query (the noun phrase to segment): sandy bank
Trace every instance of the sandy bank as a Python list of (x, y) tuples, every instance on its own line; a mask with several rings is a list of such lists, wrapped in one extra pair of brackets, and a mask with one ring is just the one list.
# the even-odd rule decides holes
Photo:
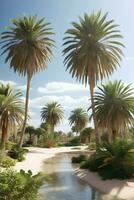
[[(45, 160), (54, 156), (56, 155), (54, 154), (65, 152), (73, 152), (77, 150), (72, 147), (68, 147), (52, 148), (43, 148), (32, 147), (28, 148), (29, 150), (30, 151), (26, 154), (26, 158), (25, 160), (21, 162), (17, 162), (15, 168), (18, 172), (21, 168), (22, 169), (26, 171), (31, 170), (33, 174), (35, 174), (43, 170), (42, 169), (42, 168), (44, 161)], [(82, 146), (80, 150), (83, 150), (87, 147)]]
[(76, 169), (75, 171), (78, 177), (83, 180), (85, 181), (92, 186), (96, 188), (102, 192), (110, 195), (115, 197), (112, 199), (116, 199), (116, 197), (118, 198), (130, 200), (134, 200), (134, 179), (124, 180), (118, 180), (116, 179), (103, 181), (97, 174), (97, 173), (90, 172), (87, 170), (80, 169)]

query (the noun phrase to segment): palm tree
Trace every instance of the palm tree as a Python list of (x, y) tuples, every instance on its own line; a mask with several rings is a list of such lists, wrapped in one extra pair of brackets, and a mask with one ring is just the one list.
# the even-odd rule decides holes
[(109, 83), (100, 87), (98, 87), (99, 91), (96, 92), (94, 96), (95, 104), (95, 108), (96, 118), (99, 126), (103, 128), (107, 128), (112, 134), (114, 140), (117, 133), (121, 132), (119, 131), (124, 131), (126, 127), (132, 126), (134, 123), (134, 98), (133, 93), (134, 95), (134, 90), (129, 83), (129, 85), (124, 84), (122, 81), (112, 81), (114, 82), (109, 82)]
[(91, 127), (87, 127), (83, 129), (80, 134), (81, 136), (81, 140), (85, 142), (86, 144), (88, 142), (89, 144), (91, 137), (91, 136), (94, 132), (94, 129)]
[(41, 113), (41, 119), (51, 126), (51, 133), (54, 133), (54, 128), (63, 118), (63, 109), (60, 104), (56, 102), (51, 102), (53, 103), (48, 103), (42, 108)]
[(75, 130), (77, 134), (81, 132), (82, 130), (83, 129), (84, 129), (89, 121), (89, 118), (86, 112), (81, 108), (78, 108), (74, 109), (71, 113), (70, 118), (69, 116), (69, 121), (71, 126), (75, 127)]
[(26, 102), (25, 105), (25, 116), (20, 136), (19, 146), (21, 147), (23, 142), (23, 138), (24, 136), (27, 119), (28, 107), (30, 84), (33, 75), (42, 70), (46, 69), (47, 65), (47, 61), (50, 60), (50, 57), (52, 53), (51, 49), (53, 45), (53, 40), (52, 40), (48, 37), (53, 34), (49, 25), (44, 19), (39, 19), (38, 20), (36, 16), (31, 16), (27, 17), (25, 16), (20, 18), (12, 20), (12, 24), (7, 31), (2, 33), (2, 37), (3, 44), (2, 49), (4, 49), (3, 54), (7, 52), (7, 58), (6, 56), (5, 62), (9, 61), (10, 63), (10, 68), (13, 68), (14, 72), (16, 72), (20, 75), (25, 76), (27, 76)]
[[(24, 104), (22, 98), (22, 94), (18, 91), (14, 92), (11, 87), (8, 86), (10, 85), (3, 86), (5, 85), (0, 85), (0, 128), (2, 132), (1, 143), (1, 148), (4, 149), (5, 147), (5, 145), (8, 139), (8, 134), (16, 125), (20, 126), (24, 119)], [(4, 91), (5, 88), (5, 93)]]
[(79, 18), (80, 22), (78, 23), (72, 22), (72, 28), (66, 31), (66, 36), (64, 39), (64, 45), (65, 47), (62, 54), (66, 56), (64, 62), (66, 66), (66, 70), (69, 70), (69, 73), (79, 81), (82, 81), (83, 84), (87, 85), (88, 83), (91, 97), (91, 103), (95, 130), (96, 142), (97, 148), (99, 144), (99, 138), (94, 106), (94, 89), (97, 81), (109, 76), (116, 70), (118, 64), (121, 59), (123, 54), (121, 48), (123, 44), (116, 40), (122, 38), (116, 24), (115, 25), (114, 20), (107, 20), (107, 12), (104, 16), (101, 12), (96, 13), (92, 13), (90, 16), (85, 13), (84, 18)]
[(25, 130), (25, 133), (28, 134), (29, 134), (29, 141), (28, 141), (31, 145), (32, 143), (32, 135), (35, 135), (36, 131), (35, 133), (36, 129), (32, 126), (27, 126)]

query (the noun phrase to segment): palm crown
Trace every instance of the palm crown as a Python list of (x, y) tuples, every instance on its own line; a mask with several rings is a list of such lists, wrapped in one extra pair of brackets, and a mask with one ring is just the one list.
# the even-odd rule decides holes
[(4, 49), (3, 54), (8, 53), (5, 61), (10, 61), (10, 67), (14, 69), (14, 71), (20, 73), (18, 74), (24, 75), (28, 74), (31, 78), (37, 71), (43, 70), (41, 69), (46, 68), (46, 64), (47, 60), (49, 60), (52, 53), (51, 50), (52, 45), (53, 47), (53, 40), (49, 39), (49, 35), (52, 35), (51, 28), (49, 27), (49, 23), (45, 22), (44, 19), (39, 20), (34, 16), (30, 16), (28, 17), (24, 17), (12, 20), (12, 24), (13, 24), (9, 29), (8, 31), (2, 33), (2, 38), (1, 36), (3, 43), (4, 43), (2, 48)]
[(70, 117), (69, 116), (69, 121), (71, 126), (74, 125), (76, 132), (78, 132), (82, 130), (87, 124), (89, 120), (88, 117), (87, 113), (81, 108), (76, 108), (76, 109), (72, 111)]
[(84, 18), (79, 18), (80, 22), (78, 23), (72, 22), (72, 28), (67, 30), (66, 33), (67, 36), (64, 38), (65, 42), (64, 44), (65, 48), (63, 52), (66, 55), (65, 60), (65, 64), (67, 65), (67, 69), (71, 73), (73, 77), (77, 77), (75, 78), (85, 83), (90, 83), (94, 87), (96, 82), (101, 79), (112, 74), (120, 60), (123, 54), (121, 48), (123, 44), (116, 40), (122, 38), (116, 24), (115, 25), (114, 20), (107, 20), (107, 13), (103, 17), (100, 11), (96, 14), (91, 14), (90, 16), (85, 13)]
[[(43, 121), (46, 120), (44, 121), (53, 127), (51, 128), (54, 129), (54, 125), (55, 126), (62, 120), (63, 116), (63, 110), (61, 106), (61, 105), (56, 102), (51, 102), (53, 103), (49, 103), (44, 106), (41, 111), (41, 117)], [(51, 130), (53, 131), (55, 130)]]
[(98, 87), (99, 89), (99, 91), (95, 93), (95, 97), (94, 95), (95, 101), (95, 105), (96, 115), (98, 123), (99, 126), (106, 127), (110, 129), (116, 130), (116, 131), (120, 130), (120, 129), (130, 125), (133, 125), (134, 121), (134, 103), (133, 88), (131, 88), (131, 85), (126, 85), (120, 81), (116, 81), (112, 82), (107, 83), (109, 84), (103, 85), (101, 86), (103, 87)]

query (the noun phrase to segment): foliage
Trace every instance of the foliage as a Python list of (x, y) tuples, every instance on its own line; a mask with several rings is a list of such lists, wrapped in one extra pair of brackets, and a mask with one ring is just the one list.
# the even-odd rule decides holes
[(96, 143), (96, 147), (98, 147), (99, 143), (98, 127), (97, 124), (94, 105), (94, 89), (96, 84), (98, 80), (102, 80), (103, 78), (108, 77), (117, 69), (117, 65), (119, 65), (119, 61), (121, 60), (123, 55), (122, 50), (123, 44), (119, 41), (122, 37), (118, 29), (118, 25), (115, 24), (114, 20), (107, 19), (107, 13), (103, 15), (101, 11), (95, 13), (93, 12), (91, 15), (85, 14), (83, 18), (81, 17), (79, 18), (79, 22), (73, 22), (72, 27), (65, 32), (64, 45), (63, 55), (65, 55), (64, 62), (66, 66), (66, 70), (68, 70), (71, 75), (79, 81), (86, 85), (89, 85), (91, 100), (91, 104), (93, 116), (95, 131)]
[(82, 130), (80, 134), (81, 142), (84, 143), (89, 143), (91, 138), (91, 136), (94, 132), (94, 129), (91, 127), (86, 127), (86, 128)]
[(96, 146), (95, 142), (90, 142), (88, 146), (89, 149), (91, 150), (95, 150)]
[(11, 132), (16, 126), (16, 125), (20, 126), (23, 121), (24, 113), (24, 104), (22, 99), (22, 95), (20, 91), (13, 91), (13, 90), (10, 85), (7, 84), (7, 85), (0, 84), (0, 120), (0, 127), (2, 131), (2, 139), (1, 144), (4, 148), (7, 141), (8, 136), (8, 132)]
[(80, 163), (87, 160), (87, 156), (83, 154), (82, 154), (77, 157), (72, 157), (72, 163)]
[(71, 127), (73, 124), (74, 129), (76, 132), (76, 133), (80, 132), (84, 127), (85, 129), (85, 127), (89, 121), (89, 119), (87, 113), (81, 108), (76, 108), (76, 109), (72, 111), (70, 117), (69, 116), (69, 120)]
[(5, 149), (7, 150), (11, 150), (15, 145), (16, 147), (16, 143), (12, 142), (13, 141), (8, 141), (5, 145)]
[(54, 127), (62, 120), (63, 116), (63, 109), (60, 104), (59, 104), (56, 102), (51, 102), (53, 103), (48, 103), (42, 108), (41, 113), (41, 119), (51, 126), (51, 132), (54, 132)]
[(89, 169), (92, 171), (97, 171), (102, 178), (105, 179), (110, 179), (115, 178), (124, 179), (132, 177), (134, 173), (134, 143), (122, 140), (117, 140), (111, 144), (109, 143), (104, 143), (98, 152), (97, 152), (91, 156), (88, 162)]
[(99, 91), (96, 92), (94, 96), (95, 102), (95, 109), (97, 121), (99, 126), (103, 128), (108, 128), (109, 132), (111, 130), (115, 132), (118, 132), (124, 130), (127, 126), (127, 128), (134, 123), (134, 89), (129, 85), (124, 84), (122, 81), (114, 81), (100, 87), (98, 87)]
[(26, 122), (27, 122), (28, 105), (29, 97), (30, 83), (33, 76), (35, 74), (38, 72), (47, 68), (47, 63), (50, 59), (52, 54), (52, 46), (54, 45), (54, 41), (50, 38), (49, 37), (53, 34), (49, 24), (44, 18), (40, 19), (37, 18), (37, 16), (25, 16), (15, 19), (13, 19), (12, 22), (11, 26), (9, 26), (7, 31), (3, 32), (1, 36), (3, 47), (2, 45), (3, 53), (1, 54), (7, 54), (5, 60), (5, 62), (10, 62), (10, 68), (11, 68), (20, 75), (25, 76), (27, 76), (26, 100), (25, 103), (25, 114), (22, 128), (20, 136), (19, 146), (21, 147), (23, 143), (23, 139), (25, 131)]
[(65, 142), (65, 146), (76, 146), (80, 145), (80, 137), (78, 136), (74, 136), (74, 137), (70, 139), (66, 144)]
[(24, 156), (26, 152), (27, 154), (28, 150), (23, 148), (19, 148), (16, 146), (12, 148), (8, 153), (8, 155), (12, 158), (17, 160), (21, 162), (21, 161), (25, 160), (25, 157)]
[(16, 162), (16, 161), (8, 156), (6, 156), (3, 160), (1, 164), (1, 166), (5, 168), (9, 168), (13, 166), (15, 166)]
[(11, 170), (5, 170), (2, 172), (0, 172), (0, 200), (6, 200), (4, 199), (13, 200), (37, 200), (37, 196), (38, 190), (42, 184), (43, 183), (43, 179), (41, 175), (42, 174), (38, 174), (33, 176), (31, 172), (32, 171), (27, 172), (27, 173), (22, 170), (20, 172), (16, 172)]

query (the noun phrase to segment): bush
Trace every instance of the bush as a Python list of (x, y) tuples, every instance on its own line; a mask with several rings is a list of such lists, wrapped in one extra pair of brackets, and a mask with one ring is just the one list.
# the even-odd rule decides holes
[(4, 158), (2, 162), (1, 166), (5, 168), (9, 168), (13, 166), (15, 166), (16, 163), (15, 160), (7, 156), (7, 157)]
[(10, 157), (19, 161), (23, 161), (25, 159), (24, 155), (27, 151), (28, 153), (28, 150), (23, 148), (18, 148), (17, 146), (13, 148), (8, 152), (8, 154)]
[(12, 150), (10, 149), (15, 148), (13, 147), (17, 144), (10, 141), (8, 141), (5, 146), (6, 150)]
[(39, 189), (43, 182), (43, 178), (42, 178), (41, 174), (38, 174), (33, 176), (30, 170), (28, 173), (27, 173), (22, 170), (20, 172), (16, 172), (12, 170), (6, 170), (2, 172), (0, 172), (0, 200), (6, 200), (4, 199), (13, 200), (36, 200), (37, 198), (38, 189)]
[(72, 157), (72, 163), (81, 163), (82, 161), (86, 161), (87, 160), (87, 156), (82, 154), (82, 155), (77, 156), (79, 157)]
[(69, 142), (65, 143), (65, 146), (76, 146), (80, 145), (80, 137), (78, 136), (76, 136), (72, 138)]
[(96, 149), (96, 145), (95, 142), (91, 142), (88, 146), (89, 149), (91, 150), (95, 150)]
[(113, 178), (124, 179), (128, 178), (133, 177), (134, 173), (134, 144), (127, 141), (122, 140), (118, 140), (111, 144), (107, 143), (104, 143), (97, 153), (91, 156), (89, 160), (89, 167), (90, 171), (97, 171), (102, 178), (105, 179), (111, 179)]
[(89, 169), (89, 160), (84, 160), (86, 161), (82, 161), (80, 164), (80, 168), (83, 169)]

